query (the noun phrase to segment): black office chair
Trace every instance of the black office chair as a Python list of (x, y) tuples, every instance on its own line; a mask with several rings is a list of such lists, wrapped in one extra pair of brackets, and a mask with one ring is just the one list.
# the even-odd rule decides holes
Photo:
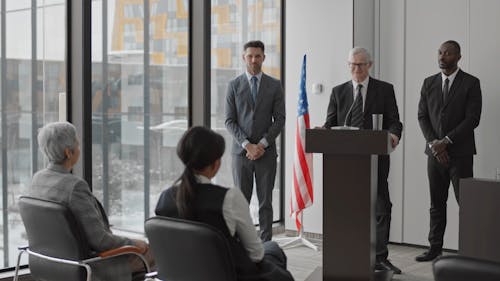
[(92, 273), (91, 263), (126, 255), (137, 255), (144, 262), (147, 272), (149, 272), (149, 265), (141, 254), (141, 249), (134, 246), (126, 246), (93, 255), (89, 247), (84, 234), (70, 210), (64, 205), (57, 202), (24, 196), (19, 199), (20, 213), (26, 230), (29, 246), (19, 247), (20, 252), (18, 258), (15, 273), (14, 281), (18, 281), (18, 274), (21, 256), (25, 252), (29, 254), (29, 266), (32, 277), (36, 280), (65, 281), (69, 280), (76, 281), (85, 280), (90, 281)]
[(179, 219), (158, 216), (146, 220), (145, 225), (145, 231), (155, 258), (158, 269), (157, 275), (153, 273), (148, 275), (150, 277), (157, 277), (163, 280), (178, 281), (178, 280), (187, 281), (213, 280), (222, 281), (233, 281), (237, 280), (234, 264), (232, 260), (231, 251), (227, 240), (221, 232), (213, 227), (207, 224)]
[(500, 263), (468, 257), (453, 255), (449, 255), (447, 256), (443, 256), (437, 259), (433, 263), (433, 270), (435, 281), (496, 281), (500, 280)]

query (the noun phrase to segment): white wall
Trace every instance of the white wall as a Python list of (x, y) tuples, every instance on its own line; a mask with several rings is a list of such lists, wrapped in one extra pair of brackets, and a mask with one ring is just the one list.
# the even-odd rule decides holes
[[(426, 157), (423, 152), (425, 147), (425, 141), (420, 130), (417, 119), (417, 107), (420, 96), (420, 89), (424, 78), (440, 71), (437, 65), (437, 50), (442, 42), (452, 38), (457, 41), (462, 43), (462, 52), (464, 59), (460, 65), (467, 72), (467, 59), (469, 51), (466, 43), (467, 33), (467, 25), (466, 0), (449, 0), (443, 1), (421, 0), (419, 1), (407, 1), (406, 14), (406, 46), (405, 63), (406, 67), (405, 76), (405, 127), (406, 131), (405, 144), (405, 164), (404, 186), (405, 190), (404, 203), (404, 218), (403, 229), (405, 242), (427, 245), (427, 240), (429, 220), (428, 210), (430, 206), (426, 168)], [(445, 235), (445, 243), (443, 247), (457, 249), (458, 241), (458, 210), (451, 187), (448, 203), (448, 223)], [(447, 11), (454, 16), (443, 17), (442, 11)], [(455, 28), (439, 28), (444, 25)]]
[[(285, 83), (287, 116), (286, 129), (285, 202), (285, 220), (286, 228), (295, 230), (295, 223), (289, 218), (290, 206), (290, 190), (293, 186), (292, 179), (292, 168), (295, 127), (297, 115), (297, 105), (299, 89), (300, 73), (303, 55), (307, 53), (307, 80), (309, 107), (311, 126), (319, 126), (324, 123), (330, 92), (333, 86), (349, 79), (349, 73), (347, 67), (347, 54), (352, 45), (353, 38), (352, 23), (353, 7), (352, 0), (338, 0), (334, 1), (314, 0), (307, 1), (286, 1), (286, 29), (285, 33), (286, 47), (286, 74)], [(304, 228), (306, 232), (322, 233), (322, 159), (321, 155), (314, 155), (314, 164), (313, 181), (314, 187), (314, 205), (304, 211)], [(310, 90), (312, 83), (323, 83), (324, 91), (320, 94), (312, 94)]]
[(403, 242), (403, 213), (404, 184), (403, 180), (404, 156), (406, 145), (407, 130), (405, 124), (405, 110), (404, 81), (405, 67), (403, 58), (405, 54), (404, 47), (404, 1), (396, 0), (380, 1), (379, 15), (376, 19), (379, 37), (377, 38), (375, 48), (375, 62), (378, 67), (377, 77), (393, 84), (401, 120), (404, 124), (402, 137), (400, 143), (396, 149), (391, 155), (391, 163), (389, 177), (389, 191), (393, 207), (390, 234), (390, 240), (394, 242)]
[[(364, 43), (362, 34), (368, 34), (373, 27), (373, 36), (364, 44), (373, 49), (375, 64), (373, 75), (394, 85), (401, 118), (404, 124), (402, 143), (391, 156), (391, 169), (389, 179), (390, 192), (393, 203), (391, 234), (391, 241), (422, 245), (428, 245), (427, 238), (429, 227), (429, 197), (426, 167), (426, 157), (423, 152), (425, 143), (417, 121), (417, 107), (422, 81), (426, 77), (439, 72), (437, 64), (437, 49), (442, 42), (451, 39), (456, 40), (462, 45), (462, 59), (459, 64), (462, 69), (480, 78), (483, 95), (483, 112), (480, 125), (475, 134), (479, 153), (474, 159), (474, 177), (494, 179), (496, 168), (500, 168), (500, 131), (497, 124), (500, 119), (500, 97), (496, 90), (498, 75), (497, 54), (500, 49), (500, 18), (496, 15), (500, 9), (500, 1), (492, 0), (477, 1), (467, 0), (376, 0), (373, 9), (373, 26), (366, 23), (366, 10), (358, 11), (355, 6), (359, 4), (358, 0), (334, 1), (316, 1), (288, 1), (286, 7), (286, 67), (287, 121), (286, 128), (287, 148), (286, 183), (286, 213), (289, 212), (289, 190), (291, 186), (293, 135), (295, 131), (295, 123), (298, 86), (302, 53), (308, 53), (308, 85), (319, 82), (324, 84), (325, 90), (320, 96), (308, 93), (312, 126), (319, 125), (324, 121), (331, 87), (349, 79), (349, 74), (345, 65), (347, 51), (355, 44)], [(305, 211), (305, 228), (307, 232), (321, 233), (322, 213), (322, 164), (319, 156), (315, 156), (314, 184), (315, 188), (315, 205)], [(451, 187), (448, 205), (448, 225), (445, 237), (445, 248), (458, 249), (458, 209)], [(286, 229), (296, 229), (286, 215)]]
[(500, 17), (497, 16), (500, 9), (500, 1), (492, 0), (474, 1), (470, 0), (470, 32), (468, 46), (469, 44), (469, 71), (480, 78), (483, 101), (483, 107), (481, 123), (476, 133), (476, 143), (478, 147), (478, 156), (474, 160), (475, 169), (474, 170), (476, 177), (485, 178), (494, 178), (495, 174), (496, 168), (500, 168), (500, 111), (498, 108), (500, 105), (498, 59), (498, 54), (500, 50)]

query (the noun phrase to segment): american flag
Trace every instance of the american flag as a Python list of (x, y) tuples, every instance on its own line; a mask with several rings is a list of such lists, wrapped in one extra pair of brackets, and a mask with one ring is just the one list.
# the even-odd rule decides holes
[(305, 153), (305, 132), (310, 126), (306, 88), (306, 55), (304, 55), (301, 73), (300, 90), (298, 104), (298, 114), (296, 126), (295, 147), (294, 151), (293, 174), (293, 188), (291, 194), (291, 216), (295, 219), (298, 232), (302, 228), (301, 222), (302, 210), (313, 204), (312, 166), (313, 155), (310, 153)]

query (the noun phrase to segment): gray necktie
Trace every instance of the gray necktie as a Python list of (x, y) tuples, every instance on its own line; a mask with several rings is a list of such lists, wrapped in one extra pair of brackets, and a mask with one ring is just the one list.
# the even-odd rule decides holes
[(362, 128), (363, 128), (363, 99), (361, 90), (363, 85), (359, 84), (357, 86), (357, 93), (353, 108), (352, 107), (351, 118), (351, 126)]
[(251, 80), (252, 84), (251, 92), (254, 103), (256, 102), (256, 99), (258, 91), (257, 86), (258, 88), (257, 84), (258, 78), (256, 76), (252, 76)]
[(449, 80), (447, 77), (444, 82), (442, 98), (443, 100), (443, 104), (445, 103), (449, 93)]

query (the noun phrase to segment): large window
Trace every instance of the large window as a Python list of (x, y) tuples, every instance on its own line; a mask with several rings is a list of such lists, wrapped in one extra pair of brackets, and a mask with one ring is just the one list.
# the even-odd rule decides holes
[(92, 5), (92, 89), (91, 93), (92, 103), (92, 185), (94, 193), (102, 202), (115, 228), (131, 231), (142, 232), (145, 218), (153, 215), (154, 207), (161, 191), (171, 185), (181, 173), (183, 166), (176, 156), (176, 144), (188, 126), (188, 0), (93, 0)]
[[(263, 65), (263, 72), (278, 79), (281, 79), (281, 9), (281, 0), (212, 0), (211, 5), (212, 14), (211, 43), (211, 127), (225, 137), (228, 149), (223, 158), (221, 168), (215, 182), (223, 186), (233, 186), (231, 167), (231, 157), (230, 146), (232, 139), (225, 128), (224, 106), (228, 82), (245, 71), (245, 64), (242, 58), (244, 43), (251, 40), (260, 40), (264, 42), (266, 58)], [(280, 220), (280, 163), (281, 155), (279, 137), (277, 141), (278, 155), (278, 168), (273, 197), (274, 220)], [(258, 203), (254, 192), (250, 207), (251, 214), (254, 222), (258, 224)]]
[(0, 176), (2, 188), (2, 205), (0, 261), (3, 267), (15, 266), (18, 246), (27, 244), (25, 231), (17, 207), (17, 198), (29, 191), (32, 174), (45, 166), (46, 163), (38, 149), (36, 138), (38, 128), (49, 122), (58, 121), (59, 97), (66, 92), (66, 0), (40, 0), (36, 1), (26, 0), (2, 0), (0, 6), (0, 43), (1, 65), (0, 69), (1, 83), (1, 171)]

